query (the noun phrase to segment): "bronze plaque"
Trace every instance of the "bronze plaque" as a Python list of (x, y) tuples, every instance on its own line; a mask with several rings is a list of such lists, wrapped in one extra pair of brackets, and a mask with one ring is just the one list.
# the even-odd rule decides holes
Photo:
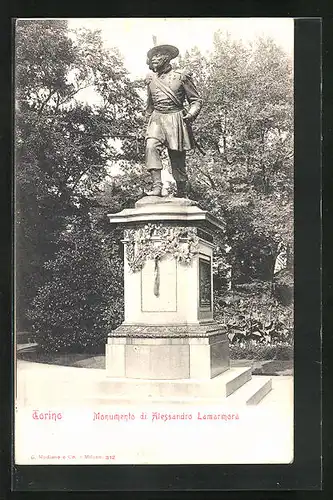
[(212, 285), (211, 274), (211, 259), (207, 260), (205, 259), (199, 258), (199, 307), (211, 310), (211, 305), (212, 307), (211, 300)]

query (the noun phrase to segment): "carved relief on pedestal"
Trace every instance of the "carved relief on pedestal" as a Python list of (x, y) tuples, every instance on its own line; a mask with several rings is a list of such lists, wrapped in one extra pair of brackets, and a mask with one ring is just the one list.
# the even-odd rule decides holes
[(191, 264), (193, 257), (198, 253), (199, 238), (197, 234), (197, 228), (148, 223), (139, 227), (124, 230), (124, 239), (126, 255), (131, 272), (136, 272), (141, 270), (147, 260), (160, 260), (167, 254), (172, 255), (179, 263), (186, 264)]
[(190, 265), (195, 255), (197, 255), (199, 246), (199, 239), (196, 227), (175, 226), (163, 224), (150, 223), (134, 228), (124, 229), (124, 239), (126, 256), (130, 271), (134, 273), (142, 271), (146, 262), (149, 261), (154, 261), (154, 294), (157, 298), (160, 293), (160, 261), (166, 256), (175, 258), (176, 262), (185, 265)]

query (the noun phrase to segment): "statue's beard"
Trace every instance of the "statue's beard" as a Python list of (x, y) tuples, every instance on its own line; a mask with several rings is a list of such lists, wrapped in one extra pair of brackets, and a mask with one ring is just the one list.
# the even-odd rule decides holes
[(151, 69), (155, 72), (158, 72), (163, 69), (168, 65), (170, 61), (168, 57), (164, 57), (166, 58), (160, 60), (156, 62), (150, 62)]

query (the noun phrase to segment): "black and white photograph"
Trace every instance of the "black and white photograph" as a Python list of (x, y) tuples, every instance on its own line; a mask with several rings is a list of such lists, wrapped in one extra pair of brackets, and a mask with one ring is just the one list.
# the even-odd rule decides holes
[(23, 18), (15, 20), (14, 61), (14, 143), (15, 360), (15, 465), (224, 464), (291, 464), (294, 459), (294, 20), (290, 18)]

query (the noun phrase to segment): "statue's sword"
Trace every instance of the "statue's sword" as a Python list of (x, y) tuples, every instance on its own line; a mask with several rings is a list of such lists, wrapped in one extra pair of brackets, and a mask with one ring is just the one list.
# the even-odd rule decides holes
[(186, 121), (185, 120), (185, 124), (188, 130), (190, 136), (194, 144), (196, 149), (204, 156), (206, 155), (205, 151), (203, 151), (203, 150), (195, 138), (194, 135), (191, 125), (191, 124), (186, 123)]

